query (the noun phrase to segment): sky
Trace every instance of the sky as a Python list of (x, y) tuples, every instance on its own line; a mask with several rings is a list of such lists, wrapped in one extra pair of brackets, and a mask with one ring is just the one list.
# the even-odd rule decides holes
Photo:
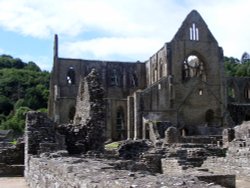
[(225, 56), (231, 56), (240, 59), (244, 52), (250, 52), (250, 1), (248, 0), (0, 0), (0, 54), (7, 54), (17, 58), (21, 58), (24, 62), (33, 61), (36, 63), (44, 70), (51, 70), (53, 62), (53, 46), (54, 34), (58, 34), (59, 40), (59, 57), (87, 59), (127, 61), (145, 61), (164, 45), (165, 42), (169, 42), (177, 31), (186, 17), (188, 13), (195, 9), (199, 12), (207, 24), (210, 30), (218, 41), (219, 45), (223, 47)]

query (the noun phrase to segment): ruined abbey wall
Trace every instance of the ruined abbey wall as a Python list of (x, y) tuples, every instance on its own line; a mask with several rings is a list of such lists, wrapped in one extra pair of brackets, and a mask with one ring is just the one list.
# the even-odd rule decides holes
[[(221, 126), (223, 122), (223, 118), (226, 105), (226, 94), (225, 90), (226, 84), (224, 77), (223, 58), (223, 52), (204, 21), (197, 12), (191, 12), (187, 17), (171, 42), (167, 43), (155, 54), (146, 62), (147, 70), (147, 79), (148, 87), (141, 91), (141, 104), (140, 108), (142, 116), (145, 121), (170, 121), (177, 127), (190, 129), (189, 134), (201, 134), (201, 131), (196, 131), (198, 126)], [(188, 58), (194, 58), (190, 61)]]
[(234, 174), (239, 177), (246, 179), (249, 177), (250, 167), (250, 163), (249, 159), (250, 153), (249, 146), (250, 148), (250, 123), (249, 121), (247, 122), (243, 122), (243, 124), (239, 125), (232, 129), (231, 130), (230, 132), (225, 132), (229, 135), (224, 135), (224, 137), (227, 136), (227, 137), (224, 141), (224, 146), (227, 147), (226, 157), (217, 158), (211, 157), (210, 157), (204, 162), (203, 167), (212, 169), (214, 171), (219, 173), (224, 172)]
[[(228, 126), (227, 117), (229, 113), (233, 116), (232, 118), (236, 123), (240, 123), (244, 120), (250, 120), (250, 110), (248, 109), (250, 97), (250, 86), (248, 78), (225, 78), (223, 59), (223, 50), (219, 45), (206, 24), (198, 12), (194, 10), (188, 15), (171, 41), (167, 43), (148, 59), (144, 62), (118, 62), (94, 60), (87, 60), (64, 58), (58, 57), (58, 40), (56, 35), (55, 39), (54, 60), (53, 70), (51, 78), (49, 104), (49, 116), (57, 123), (72, 123), (76, 110), (78, 89), (80, 85), (80, 79), (86, 77), (90, 72), (94, 68), (98, 73), (104, 89), (106, 136), (106, 140), (122, 140), (127, 138), (136, 139), (141, 138), (146, 134), (144, 129), (149, 122), (158, 122), (169, 121), (180, 130), (184, 129), (188, 135), (212, 134), (221, 134), (221, 127)], [(214, 127), (213, 131), (209, 128)]]

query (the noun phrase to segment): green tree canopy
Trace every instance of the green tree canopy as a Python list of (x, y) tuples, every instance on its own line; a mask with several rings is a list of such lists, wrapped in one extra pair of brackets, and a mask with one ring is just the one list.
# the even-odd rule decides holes
[(39, 110), (43, 111), (47, 108), (47, 104), (49, 92), (49, 79), (50, 73), (46, 71), (42, 71), (35, 63), (31, 61), (27, 63), (18, 58), (14, 58), (9, 55), (1, 55), (0, 58), (0, 128), (7, 129), (13, 129), (17, 131), (22, 131), (24, 127), (25, 117), (25, 113), (29, 110)]

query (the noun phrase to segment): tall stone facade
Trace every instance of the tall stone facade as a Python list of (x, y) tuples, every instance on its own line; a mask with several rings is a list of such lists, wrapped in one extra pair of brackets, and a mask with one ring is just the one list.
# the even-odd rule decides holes
[[(145, 62), (119, 62), (88, 60), (64, 58), (58, 57), (58, 39), (57, 35), (55, 36), (54, 49), (54, 62), (50, 85), (49, 114), (53, 121), (59, 124), (77, 121), (76, 107), (88, 116), (88, 106), (81, 107), (81, 103), (78, 93), (82, 80), (90, 73), (93, 68), (98, 72), (104, 91), (105, 115), (105, 131), (107, 140), (138, 139), (147, 137), (150, 125), (154, 126), (160, 123), (168, 122), (184, 135), (188, 135), (221, 134), (221, 127), (227, 125), (225, 121), (227, 114), (227, 104), (233, 102), (226, 96), (236, 91), (235, 90), (229, 91), (226, 86), (231, 83), (236, 83), (230, 78), (226, 78), (224, 74), (223, 55), (223, 51), (198, 12), (193, 10), (186, 18), (172, 40), (164, 44), (163, 47), (154, 54)], [(249, 99), (248, 95), (249, 89), (245, 89), (245, 94), (248, 98), (245, 102)], [(92, 97), (86, 94), (85, 99)], [(235, 94), (233, 100), (237, 100)]]

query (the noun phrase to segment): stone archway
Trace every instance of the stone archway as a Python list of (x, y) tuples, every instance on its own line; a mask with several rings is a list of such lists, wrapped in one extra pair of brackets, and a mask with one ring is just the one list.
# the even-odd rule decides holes
[(214, 121), (214, 111), (212, 109), (208, 109), (205, 114), (205, 121), (209, 124), (207, 125), (211, 125)]

